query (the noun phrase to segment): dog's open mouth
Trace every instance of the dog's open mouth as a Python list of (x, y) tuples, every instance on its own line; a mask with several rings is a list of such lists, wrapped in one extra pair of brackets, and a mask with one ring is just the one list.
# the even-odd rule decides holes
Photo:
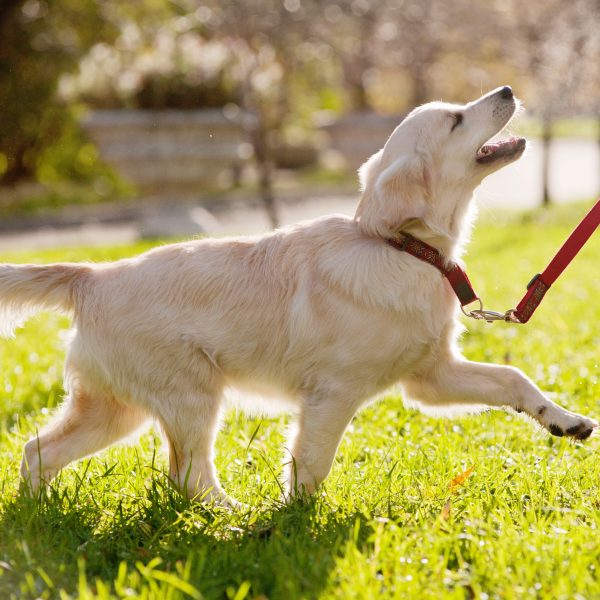
[(502, 158), (513, 158), (518, 154), (522, 153), (526, 145), (526, 140), (522, 137), (511, 136), (509, 139), (492, 142), (483, 145), (477, 152), (476, 157), (476, 161), (481, 164), (487, 164)]

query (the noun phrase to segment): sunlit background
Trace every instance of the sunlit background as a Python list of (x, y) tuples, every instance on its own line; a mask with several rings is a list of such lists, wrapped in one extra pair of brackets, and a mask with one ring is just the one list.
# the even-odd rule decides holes
[(3, 0), (0, 11), (0, 247), (78, 242), (108, 242), (148, 237), (179, 237), (204, 231), (210, 233), (257, 231), (276, 225), (333, 211), (351, 214), (357, 199), (356, 168), (383, 143), (404, 114), (416, 105), (438, 99), (464, 103), (500, 85), (510, 84), (527, 108), (514, 127), (532, 141), (522, 160), (485, 181), (478, 195), (486, 210), (525, 208), (551, 203), (592, 199), (600, 190), (600, 4), (595, 0), (486, 0), (335, 0), (243, 0), (239, 1)]

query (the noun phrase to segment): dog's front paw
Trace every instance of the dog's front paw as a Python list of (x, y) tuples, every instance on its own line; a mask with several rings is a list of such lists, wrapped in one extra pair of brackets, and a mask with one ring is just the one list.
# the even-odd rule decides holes
[(552, 411), (556, 414), (549, 415), (542, 424), (552, 435), (560, 437), (565, 436), (580, 440), (584, 440), (588, 438), (599, 425), (596, 421), (559, 408), (559, 411)]
[(239, 501), (229, 496), (224, 491), (219, 493), (211, 494), (203, 498), (202, 502), (208, 506), (211, 506), (217, 508), (240, 511), (250, 511), (250, 506)]

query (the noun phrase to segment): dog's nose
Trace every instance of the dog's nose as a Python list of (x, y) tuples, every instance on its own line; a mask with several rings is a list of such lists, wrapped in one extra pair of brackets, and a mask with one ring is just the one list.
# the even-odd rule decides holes
[(509, 86), (503, 86), (499, 92), (501, 98), (506, 99), (512, 99), (513, 97), (513, 92), (511, 87)]

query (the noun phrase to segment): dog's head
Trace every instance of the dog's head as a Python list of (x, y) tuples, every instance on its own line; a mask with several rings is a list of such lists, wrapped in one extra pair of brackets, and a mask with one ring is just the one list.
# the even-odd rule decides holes
[(518, 159), (525, 149), (525, 139), (514, 137), (493, 142), (488, 141), (502, 131), (518, 110), (519, 103), (508, 86), (493, 91), (466, 105), (456, 105), (437, 102), (424, 105), (412, 111), (393, 132), (382, 150), (371, 157), (359, 170), (363, 195), (357, 211), (357, 218), (363, 229), (371, 234), (385, 237), (393, 235), (416, 222), (438, 234), (456, 238), (474, 190), (487, 175)]

